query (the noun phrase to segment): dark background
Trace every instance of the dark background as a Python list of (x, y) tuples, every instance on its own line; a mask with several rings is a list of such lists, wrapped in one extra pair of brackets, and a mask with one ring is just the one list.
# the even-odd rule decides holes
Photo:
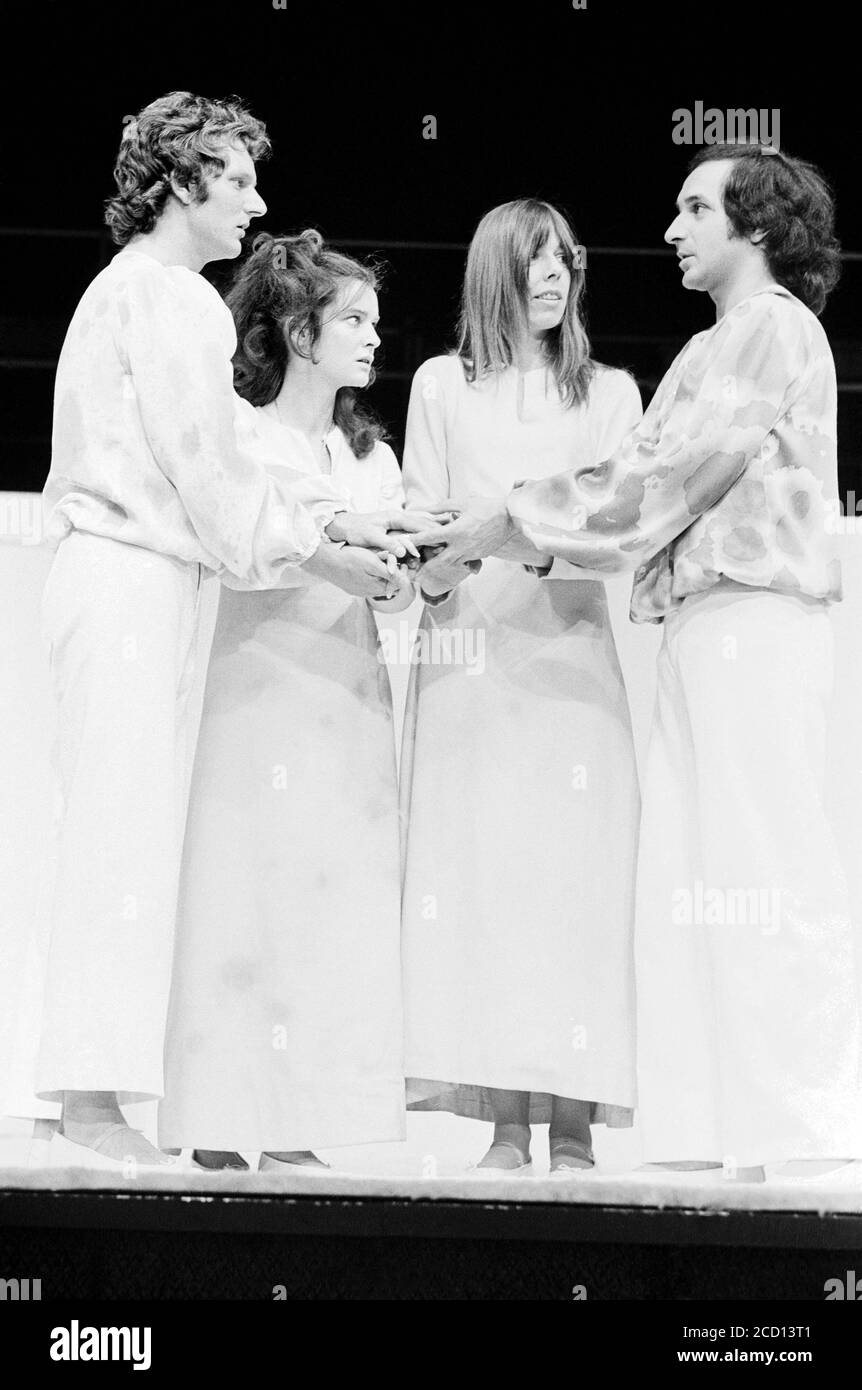
[[(0, 429), (3, 489), (40, 488), (49, 464), (52, 373), (68, 320), (84, 287), (113, 251), (101, 220), (123, 117), (173, 87), (240, 97), (267, 123), (275, 151), (258, 176), (269, 211), (255, 226), (281, 232), (313, 225), (346, 249), (387, 261), (381, 305), (384, 352), (371, 398), (400, 449), (409, 380), (420, 361), (451, 344), (466, 245), (479, 217), (495, 203), (534, 193), (567, 210), (589, 254), (587, 308), (596, 357), (634, 370), (646, 400), (683, 340), (713, 320), (709, 297), (680, 290), (674, 256), (660, 249), (691, 151), (672, 142), (674, 109), (706, 107), (780, 109), (782, 149), (818, 162), (837, 189), (839, 234), (847, 254), (843, 277), (823, 316), (838, 365), (842, 490), (862, 493), (862, 202), (859, 196), (860, 76), (853, 13), (833, 3), (759, 10), (739, 0), (709, 5), (592, 0), (580, 11), (568, 0), (533, 0), (533, 4), (347, 4), (192, 0), (186, 6), (51, 3), (5, 10), (4, 152), (0, 161), (0, 240), (5, 288), (0, 309)], [(425, 115), (437, 117), (437, 140), (421, 138)], [(221, 285), (228, 263), (207, 272)]]

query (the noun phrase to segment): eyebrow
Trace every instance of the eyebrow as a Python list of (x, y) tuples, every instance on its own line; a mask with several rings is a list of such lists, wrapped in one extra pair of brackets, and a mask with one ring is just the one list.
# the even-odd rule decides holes
[(688, 205), (694, 202), (702, 202), (707, 204), (713, 206), (709, 198), (703, 194), (699, 193), (693, 193), (688, 195), (683, 199), (676, 200), (676, 206), (678, 210), (684, 205)]

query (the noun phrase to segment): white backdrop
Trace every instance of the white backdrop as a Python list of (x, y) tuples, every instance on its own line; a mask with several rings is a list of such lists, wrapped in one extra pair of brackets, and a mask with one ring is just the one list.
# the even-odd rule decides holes
[[(52, 797), (49, 764), (52, 718), (50, 694), (39, 630), (39, 603), (51, 553), (40, 543), (38, 495), (0, 493), (0, 735), (2, 754), (0, 785), (0, 1115), (52, 1115), (56, 1108), (33, 1101), (27, 1086), (27, 1064), (39, 1001), (21, 996), (31, 972), (24, 969), (43, 871), (41, 857), (48, 842)], [(832, 609), (837, 651), (836, 692), (831, 734), (827, 801), (849, 878), (856, 923), (862, 923), (862, 518), (859, 533), (838, 539), (844, 567), (845, 602)], [(654, 697), (655, 658), (662, 632), (658, 626), (633, 626), (627, 618), (631, 576), (609, 579), (607, 586), (618, 647), (628, 689), (639, 761), (643, 759)], [(411, 1116), (409, 1145), (380, 1147), (400, 1150), (397, 1156), (376, 1154), (377, 1145), (365, 1151), (361, 1166), (369, 1170), (382, 1157), (390, 1170), (427, 1172), (428, 1148), (454, 1170), (482, 1152), (484, 1135), (473, 1122), (440, 1115)], [(622, 1167), (638, 1161), (636, 1133), (596, 1133), (599, 1160), (604, 1149)], [(218, 595), (217, 581), (205, 583), (200, 638), (203, 658), (210, 643)], [(410, 666), (400, 660), (389, 665), (399, 733)], [(382, 626), (415, 628), (422, 610), (418, 602), (405, 613), (379, 618)], [(201, 659), (194, 708), (199, 711), (205, 663)], [(137, 1112), (132, 1121), (150, 1129), (150, 1117)], [(390, 647), (400, 655), (410, 647), (401, 640)]]

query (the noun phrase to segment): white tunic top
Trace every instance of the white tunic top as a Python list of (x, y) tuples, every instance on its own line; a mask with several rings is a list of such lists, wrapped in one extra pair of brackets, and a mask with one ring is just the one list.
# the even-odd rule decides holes
[[(255, 411), (233, 391), (231, 360), (237, 346), (233, 320), (221, 297), (203, 277), (183, 266), (167, 266), (135, 248), (126, 248), (89, 284), (74, 313), (61, 353), (56, 377), (52, 461), (44, 495), (48, 539), (56, 543), (73, 528), (200, 564), (220, 574), (227, 570), (261, 588), (274, 584), (287, 565), (298, 565), (316, 549), (321, 529), (346, 502), (332, 480), (293, 469), (289, 449), (274, 450), (259, 434)], [(277, 465), (276, 477), (266, 473), (267, 464)]]

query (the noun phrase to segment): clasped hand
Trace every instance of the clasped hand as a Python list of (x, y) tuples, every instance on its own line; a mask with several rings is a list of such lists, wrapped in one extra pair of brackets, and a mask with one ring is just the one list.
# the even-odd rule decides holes
[[(481, 567), (481, 559), (508, 547), (515, 552), (525, 547), (524, 563), (535, 562), (535, 551), (517, 536), (504, 500), (472, 496), (464, 503), (450, 497), (423, 511), (390, 510), (364, 514), (340, 513), (326, 530), (331, 539), (346, 542), (344, 550), (362, 550), (364, 558), (352, 557), (353, 570), (362, 569), (363, 596), (379, 599), (395, 599), (414, 579), (428, 596), (443, 595)], [(381, 580), (384, 588), (369, 591)]]
[(413, 576), (422, 568), (423, 554), (413, 538), (418, 533), (427, 534), (439, 547), (446, 526), (452, 518), (451, 508), (441, 507), (425, 511), (383, 510), (371, 513), (340, 512), (325, 530), (327, 538), (340, 544), (336, 546), (321, 546), (306, 564), (310, 571), (327, 578), (351, 594), (381, 601), (413, 597)]

